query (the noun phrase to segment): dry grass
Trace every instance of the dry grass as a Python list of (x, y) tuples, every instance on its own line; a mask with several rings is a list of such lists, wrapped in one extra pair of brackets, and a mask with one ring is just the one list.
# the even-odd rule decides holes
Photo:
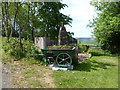
[(43, 66), (39, 64), (30, 63), (35, 61), (32, 60), (30, 61), (29, 62), (25, 60), (14, 61), (14, 59), (10, 57), (9, 57), (4, 54), (2, 58), (5, 58), (3, 59), (4, 67), (5, 67), (10, 71), (11, 77), (8, 77), (12, 79), (12, 87), (15, 88), (54, 88), (55, 86), (54, 81), (52, 77), (52, 74), (54, 72), (47, 67)]
[(21, 61), (15, 61), (11, 66), (12, 77), (13, 79), (13, 83), (16, 87), (21, 88), (51, 88), (55, 87), (53, 80), (52, 76), (51, 78), (52, 72), (51, 70), (46, 68), (46, 67), (40, 65), (32, 64), (28, 64), (27, 62)]

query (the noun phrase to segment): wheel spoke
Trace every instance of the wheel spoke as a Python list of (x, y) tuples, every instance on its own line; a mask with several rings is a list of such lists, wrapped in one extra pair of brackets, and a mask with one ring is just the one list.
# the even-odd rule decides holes
[(62, 61), (58, 62), (60, 63), (64, 62)]
[(70, 63), (66, 61), (65, 61), (66, 62), (67, 62), (68, 65)]
[(70, 58), (71, 57), (68, 57), (63, 60), (66, 60)]
[(62, 60), (61, 56), (60, 58), (59, 56), (58, 58)]
[(63, 60), (64, 58), (64, 53), (63, 55)]
[(66, 53), (60, 53), (57, 57), (57, 61), (58, 65), (70, 65), (72, 63), (70, 55)]

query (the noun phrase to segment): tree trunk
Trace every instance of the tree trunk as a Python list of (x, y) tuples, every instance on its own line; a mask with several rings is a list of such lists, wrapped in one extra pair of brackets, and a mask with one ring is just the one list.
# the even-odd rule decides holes
[(14, 19), (13, 28), (14, 26), (13, 36), (17, 36), (15, 34), (16, 26), (16, 22), (18, 11), (19, 7), (18, 9), (18, 2), (16, 2), (15, 5), (16, 11), (15, 12)]
[[(30, 4), (28, 2), (28, 30), (30, 29), (29, 22), (30, 16), (29, 18), (30, 14), (29, 16), (30, 12), (29, 14), (30, 8)], [(30, 39), (29, 35), (28, 37), (27, 35), (28, 38), (26, 39)], [(28, 31), (28, 32), (29, 32), (30, 31)]]
[(22, 29), (20, 27), (19, 38), (20, 42), (19, 40), (20, 43), (20, 47), (23, 52), (22, 40), (21, 35), (21, 33)]
[[(22, 24), (20, 20), (19, 21), (19, 41), (20, 47), (23, 53), (23, 48), (21, 35), (22, 29)], [(19, 11), (18, 14), (19, 16)], [(21, 7), (21, 4), (20, 5)]]
[(5, 9), (4, 5), (5, 6), (3, 2), (2, 5), (2, 36), (6, 36), (6, 32), (5, 23), (5, 12), (4, 7)]
[(9, 41), (9, 34), (10, 36), (9, 32), (8, 21), (8, 2), (3, 3), (5, 4), (5, 23), (6, 31), (7, 41)]
[[(31, 32), (33, 44), (34, 42), (34, 24), (32, 27), (32, 32)], [(34, 5), (34, 10), (33, 17), (34, 17), (35, 14), (35, 7)], [(34, 18), (33, 19), (33, 23), (34, 22)], [(32, 11), (32, 10), (31, 9), (31, 11)]]

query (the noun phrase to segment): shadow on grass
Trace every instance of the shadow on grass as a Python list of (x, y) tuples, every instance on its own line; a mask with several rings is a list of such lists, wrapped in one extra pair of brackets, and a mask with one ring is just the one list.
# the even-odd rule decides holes
[(120, 55), (114, 54), (103, 53), (101, 54), (95, 53), (91, 55), (94, 56), (105, 56), (114, 57), (118, 57)]
[(105, 56), (107, 54), (102, 53), (92, 52), (92, 54), (91, 52), (92, 56)]
[(116, 65), (108, 63), (99, 62), (95, 61), (90, 62), (93, 63), (91, 65), (91, 69), (96, 70), (100, 68), (105, 69), (107, 69), (108, 66), (112, 66), (110, 67), (115, 66), (116, 66)]
[(74, 69), (74, 70), (79, 71), (88, 71), (88, 73), (91, 69), (91, 65), (89, 61), (85, 62), (84, 62), (75, 66)]
[(94, 61), (96, 60), (90, 61), (92, 60), (87, 60), (87, 61), (77, 65), (74, 67), (74, 70), (79, 71), (86, 71), (90, 72), (92, 70), (105, 69), (107, 69), (109, 65), (110, 66), (116, 66), (116, 65), (108, 63), (100, 62)]

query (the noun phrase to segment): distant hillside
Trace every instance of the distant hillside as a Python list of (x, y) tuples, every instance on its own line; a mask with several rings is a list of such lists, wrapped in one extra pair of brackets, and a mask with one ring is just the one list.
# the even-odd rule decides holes
[(76, 38), (77, 40), (81, 42), (81, 44), (97, 44), (97, 42), (95, 42), (94, 38)]

